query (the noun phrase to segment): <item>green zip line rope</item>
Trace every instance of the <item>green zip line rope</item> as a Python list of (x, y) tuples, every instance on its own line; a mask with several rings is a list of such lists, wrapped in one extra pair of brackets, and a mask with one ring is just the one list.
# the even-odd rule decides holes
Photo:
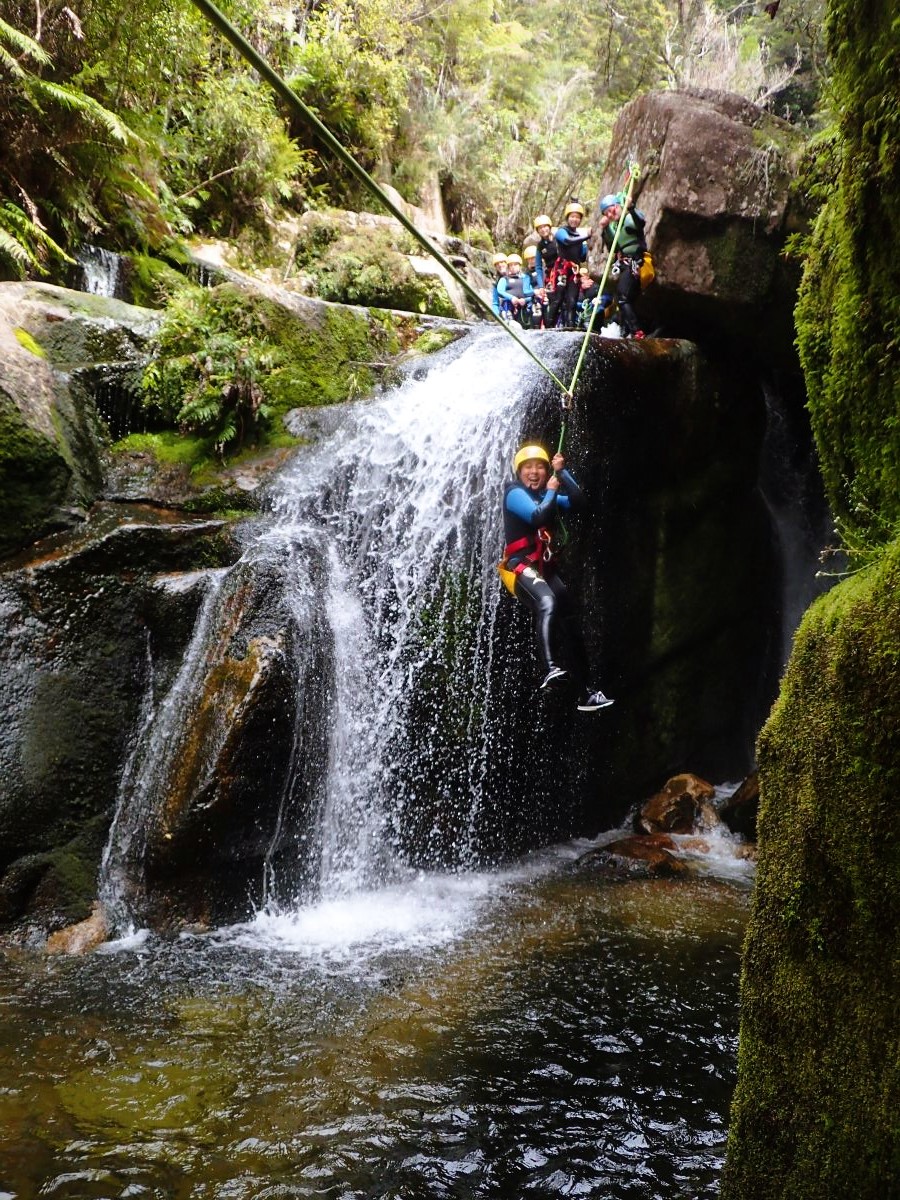
[(267, 61), (263, 58), (210, 0), (192, 0), (193, 4), (219, 31), (272, 88), (290, 108), (312, 127), (324, 144), (330, 148), (358, 180), (379, 199), (388, 210), (462, 288), (479, 310), (502, 327), (559, 387), (564, 395), (571, 397), (571, 393), (554, 373), (514, 332), (456, 269), (446, 256), (423, 234), (391, 200), (376, 182), (342, 145)]

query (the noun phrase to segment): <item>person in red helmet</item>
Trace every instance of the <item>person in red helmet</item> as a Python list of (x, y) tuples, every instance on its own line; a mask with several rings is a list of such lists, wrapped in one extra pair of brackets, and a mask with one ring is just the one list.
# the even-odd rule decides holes
[[(577, 708), (591, 713), (614, 703), (588, 681), (589, 674), (587, 654), (567, 588), (557, 571), (552, 538), (558, 526), (560, 514), (583, 506), (586, 498), (574, 478), (565, 468), (565, 457), (559, 452), (551, 459), (544, 446), (528, 442), (514, 455), (513, 466), (516, 478), (505, 486), (503, 515), (506, 545), (500, 571), (504, 584), (518, 600), (530, 609), (535, 619), (538, 651), (545, 673), (541, 689), (555, 689), (571, 685), (573, 672), (579, 687)], [(561, 648), (567, 650), (567, 666), (562, 665), (558, 657)]]

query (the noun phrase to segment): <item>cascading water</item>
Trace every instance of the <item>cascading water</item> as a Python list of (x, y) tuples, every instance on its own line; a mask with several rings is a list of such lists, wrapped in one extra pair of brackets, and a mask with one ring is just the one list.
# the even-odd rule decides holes
[(124, 276), (123, 265), (125, 261), (122, 255), (94, 245), (86, 244), (79, 248), (75, 256), (81, 278), (77, 282), (78, 289), (91, 294), (112, 298), (127, 299), (127, 286)]
[[(354, 405), (332, 437), (298, 456), (275, 487), (272, 519), (229, 575), (276, 566), (305, 651), (296, 658), (296, 686), (307, 727), (314, 708), (323, 731), (324, 771), (304, 770), (295, 751), (265, 857), (265, 905), (285, 907), (395, 882), (414, 866), (473, 866), (497, 814), (483, 812), (492, 770), (508, 756), (513, 731), (495, 701), (500, 669), (495, 631), (500, 593), (494, 568), (501, 544), (500, 493), (513, 446), (534, 400), (538, 372), (507, 338), (487, 333), (443, 354), (425, 374), (378, 400)], [(198, 709), (211, 661), (209, 645), (221, 644), (228, 606), (215, 597), (232, 589), (227, 576), (209, 587), (185, 661), (126, 772), (104, 872), (107, 906), (120, 913), (124, 892), (122, 858), (135, 862), (134, 837), (171, 798), (179, 770), (179, 714)], [(542, 352), (565, 360), (578, 345), (571, 338), (543, 335)], [(310, 632), (310, 606), (326, 617), (321, 629)], [(514, 613), (509, 621), (521, 636), (523, 617)]]

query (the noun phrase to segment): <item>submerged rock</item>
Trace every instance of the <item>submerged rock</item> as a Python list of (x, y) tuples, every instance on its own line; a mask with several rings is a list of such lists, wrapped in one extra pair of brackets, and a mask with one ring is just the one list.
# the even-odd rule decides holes
[(656, 876), (675, 876), (687, 873), (688, 869), (685, 863), (676, 858), (671, 852), (675, 847), (675, 843), (664, 835), (647, 835), (620, 839), (582, 856), (579, 862), (600, 869), (603, 873), (612, 877)]

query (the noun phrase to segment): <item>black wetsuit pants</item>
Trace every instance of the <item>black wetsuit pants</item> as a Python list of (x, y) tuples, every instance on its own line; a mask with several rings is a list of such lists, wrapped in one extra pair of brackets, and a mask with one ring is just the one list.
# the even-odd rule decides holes
[(615, 277), (616, 298), (624, 334), (633, 334), (641, 327), (634, 307), (640, 295), (641, 289), (639, 270), (640, 261), (623, 256), (615, 263), (613, 273)]
[[(587, 686), (589, 679), (589, 665), (585, 646), (567, 587), (559, 576), (552, 570), (546, 577), (530, 567), (516, 576), (515, 597), (530, 608), (535, 618), (538, 651), (546, 673), (556, 666), (568, 670), (579, 685)], [(561, 651), (563, 656), (562, 661), (558, 658)]]

